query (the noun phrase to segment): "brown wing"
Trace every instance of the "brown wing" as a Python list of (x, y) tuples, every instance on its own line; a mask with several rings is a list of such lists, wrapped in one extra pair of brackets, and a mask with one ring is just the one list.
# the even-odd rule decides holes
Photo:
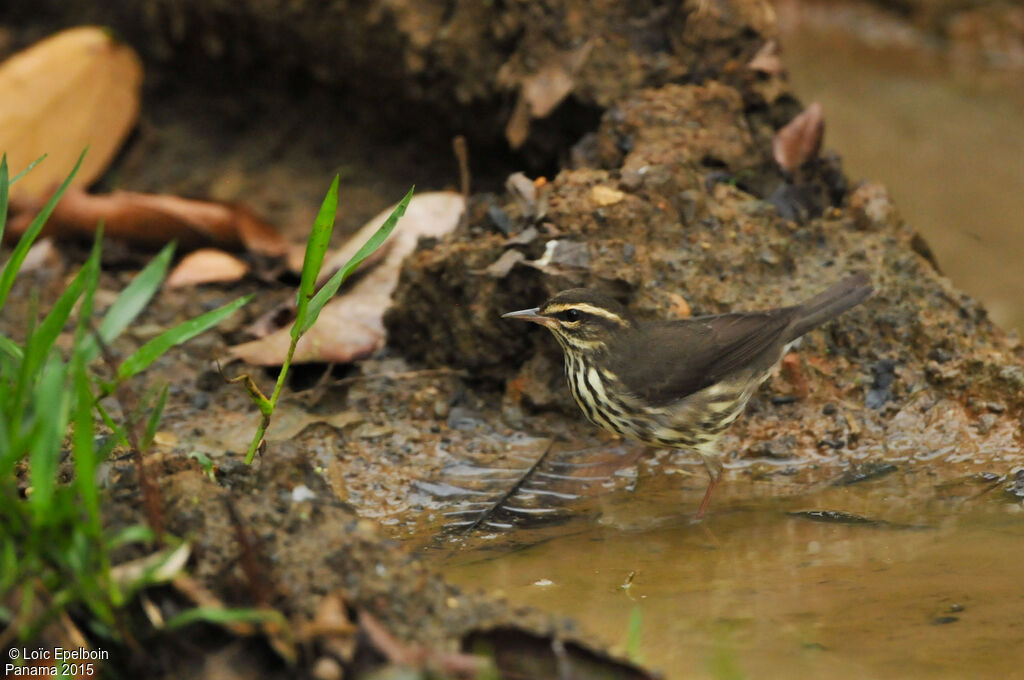
[(622, 337), (622, 345), (609, 348), (613, 371), (633, 393), (654, 404), (660, 405), (674, 401), (713, 384), (729, 374), (748, 367), (766, 371), (777, 360), (785, 341), (783, 335), (799, 308), (783, 308), (764, 312), (738, 313), (702, 317), (679, 321), (655, 322), (641, 325), (628, 337)]

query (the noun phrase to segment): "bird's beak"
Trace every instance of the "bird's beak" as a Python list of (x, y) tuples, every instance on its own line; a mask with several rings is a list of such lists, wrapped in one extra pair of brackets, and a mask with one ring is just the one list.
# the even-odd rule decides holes
[(552, 326), (554, 322), (552, 318), (545, 316), (539, 314), (539, 308), (532, 308), (523, 310), (511, 312), (502, 315), (502, 319), (517, 319), (537, 323), (546, 326)]

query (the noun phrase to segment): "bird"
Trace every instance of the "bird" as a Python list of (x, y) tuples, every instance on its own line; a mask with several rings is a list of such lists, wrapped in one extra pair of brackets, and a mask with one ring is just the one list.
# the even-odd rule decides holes
[(862, 273), (848, 276), (816, 296), (800, 304), (761, 311), (735, 312), (672, 320), (639, 320), (614, 298), (593, 288), (572, 288), (558, 293), (538, 307), (502, 314), (502, 318), (534, 322), (550, 330), (563, 350), (565, 375), (572, 396), (589, 422), (611, 432), (656, 447), (691, 450), (699, 454), (710, 479), (694, 520), (702, 520), (723, 470), (722, 456), (715, 444), (723, 432), (741, 415), (754, 392), (766, 380), (797, 339), (869, 298), (873, 292), (869, 275)]

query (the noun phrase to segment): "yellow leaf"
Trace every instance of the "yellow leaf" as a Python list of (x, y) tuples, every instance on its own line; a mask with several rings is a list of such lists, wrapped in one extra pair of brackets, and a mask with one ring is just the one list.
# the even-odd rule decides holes
[(0, 64), (0, 153), (6, 153), (11, 174), (16, 174), (42, 155), (47, 154), (47, 159), (10, 188), (12, 197), (35, 201), (57, 186), (70, 172), (82, 151), (88, 146), (89, 151), (73, 183), (84, 188), (97, 179), (120, 147), (138, 117), (143, 66), (132, 49), (115, 41), (106, 30), (96, 27), (79, 27), (60, 32), (12, 56)]

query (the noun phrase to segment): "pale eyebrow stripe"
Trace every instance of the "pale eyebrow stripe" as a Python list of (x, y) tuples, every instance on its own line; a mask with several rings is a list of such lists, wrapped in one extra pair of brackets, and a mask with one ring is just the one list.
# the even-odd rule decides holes
[(586, 303), (568, 303), (566, 304), (554, 305), (545, 309), (543, 313), (550, 314), (556, 314), (571, 309), (575, 309), (581, 312), (604, 318), (612, 321), (621, 325), (625, 325), (624, 320), (619, 316), (605, 309)]

